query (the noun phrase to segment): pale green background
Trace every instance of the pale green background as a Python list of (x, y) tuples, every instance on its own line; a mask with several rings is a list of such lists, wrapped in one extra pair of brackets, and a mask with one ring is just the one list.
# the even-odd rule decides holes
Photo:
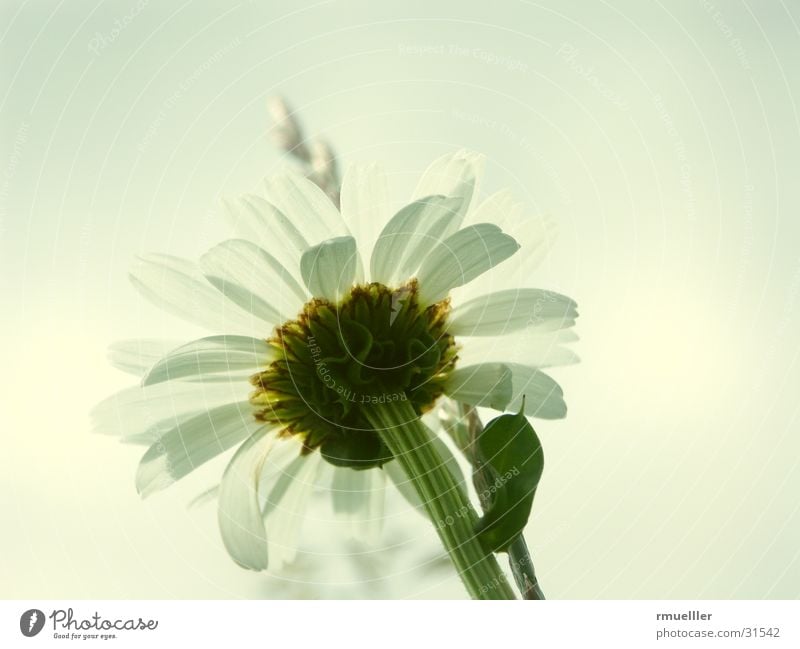
[(580, 365), (554, 372), (565, 388), (571, 412), (566, 421), (540, 424), (548, 463), (527, 534), (546, 593), (555, 598), (793, 598), (800, 595), (799, 329), (800, 7), (791, 2), (579, 2), (573, 1), (240, 3), (151, 1), (135, 16), (136, 1), (2, 1), (0, 12), (0, 242), (2, 258), (2, 406), (0, 595), (8, 598), (203, 597), (461, 597), (460, 585), (439, 556), (434, 531), (395, 500), (380, 549), (345, 543), (322, 499), (304, 534), (306, 552), (293, 570), (269, 577), (241, 571), (226, 557), (218, 537), (213, 506), (188, 512), (184, 503), (204, 483), (199, 479), (141, 502), (132, 481), (141, 450), (89, 432), (87, 414), (91, 405), (129, 380), (105, 365), (105, 346), (114, 339), (143, 335), (190, 337), (197, 333), (140, 302), (125, 276), (133, 254), (152, 249), (195, 255), (226, 234), (214, 207), (217, 196), (249, 189), (264, 174), (285, 164), (266, 139), (265, 97), (279, 92), (291, 100), (311, 133), (328, 137), (345, 161), (378, 159), (391, 171), (397, 201), (404, 199), (429, 160), (453, 148), (470, 147), (489, 156), (486, 192), (507, 185), (535, 211), (558, 220), (562, 236), (532, 283), (571, 294), (580, 302)]

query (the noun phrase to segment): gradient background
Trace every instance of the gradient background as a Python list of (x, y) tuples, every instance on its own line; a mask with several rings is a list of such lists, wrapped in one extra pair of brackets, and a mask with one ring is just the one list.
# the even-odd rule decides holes
[(195, 256), (227, 233), (214, 207), (218, 196), (246, 191), (286, 162), (267, 139), (266, 97), (281, 93), (298, 110), (309, 133), (332, 141), (342, 161), (381, 159), (391, 173), (395, 199), (402, 202), (431, 158), (461, 146), (479, 150), (489, 158), (484, 193), (505, 186), (560, 225), (560, 238), (532, 284), (564, 292), (578, 299), (581, 364), (556, 371), (571, 408), (567, 420), (539, 425), (548, 463), (527, 535), (543, 587), (551, 598), (794, 598), (800, 595), (800, 438), (798, 431), (800, 312), (800, 115), (800, 7), (790, 2), (497, 1), (480, 3), (413, 1), (394, 3), (343, 1), (268, 3), (2, 0), (0, 4), (0, 278), (3, 294), (0, 485), (0, 595), (7, 598), (462, 597), (430, 526), (393, 499), (380, 548), (344, 542), (322, 494), (305, 528), (303, 552), (295, 566), (278, 574), (252, 574), (236, 568), (221, 548), (213, 506), (187, 511), (185, 502), (201, 487), (193, 478), (142, 503), (132, 483), (140, 450), (90, 432), (87, 414), (93, 404), (131, 380), (106, 365), (105, 348), (112, 340), (138, 336), (193, 337), (197, 332), (142, 302), (127, 281), (126, 268), (135, 252), (157, 250)]

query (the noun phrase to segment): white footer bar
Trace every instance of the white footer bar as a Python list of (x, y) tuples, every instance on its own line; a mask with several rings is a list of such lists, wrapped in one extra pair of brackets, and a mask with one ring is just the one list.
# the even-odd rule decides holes
[(60, 646), (161, 647), (221, 646), (278, 648), (326, 647), (429, 649), (458, 647), (525, 649), (563, 647), (800, 647), (800, 601), (556, 601), (534, 602), (346, 601), (76, 601), (0, 601), (0, 647)]

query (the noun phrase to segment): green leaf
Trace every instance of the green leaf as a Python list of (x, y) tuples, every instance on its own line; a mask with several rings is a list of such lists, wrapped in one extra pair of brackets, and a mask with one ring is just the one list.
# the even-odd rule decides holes
[(535, 493), (543, 471), (544, 460), (541, 444), (533, 428), (525, 416), (524, 405), (519, 413), (502, 415), (489, 422), (477, 438), (477, 457), (483, 471), (491, 476), (480, 501), (486, 503), (484, 516), (475, 523), (475, 531), (485, 549), (492, 552), (506, 551), (513, 541), (522, 533), (530, 514)]

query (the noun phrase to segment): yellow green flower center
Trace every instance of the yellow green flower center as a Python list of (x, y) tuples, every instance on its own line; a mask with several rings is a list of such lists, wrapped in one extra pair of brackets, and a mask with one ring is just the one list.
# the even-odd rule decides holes
[(267, 341), (278, 350), (279, 356), (266, 370), (250, 377), (256, 389), (250, 399), (259, 420), (281, 426), (285, 434), (301, 436), (305, 453), (319, 449), (325, 459), (335, 465), (363, 469), (381, 465), (393, 457), (363, 414), (370, 405), (407, 400), (419, 415), (431, 407), (443, 391), (445, 380), (458, 359), (454, 338), (446, 330), (449, 304), (446, 300), (427, 307), (419, 305), (416, 283), (412, 282), (395, 290), (378, 283), (355, 286), (337, 305), (321, 298), (307, 302), (298, 319), (286, 323)]

